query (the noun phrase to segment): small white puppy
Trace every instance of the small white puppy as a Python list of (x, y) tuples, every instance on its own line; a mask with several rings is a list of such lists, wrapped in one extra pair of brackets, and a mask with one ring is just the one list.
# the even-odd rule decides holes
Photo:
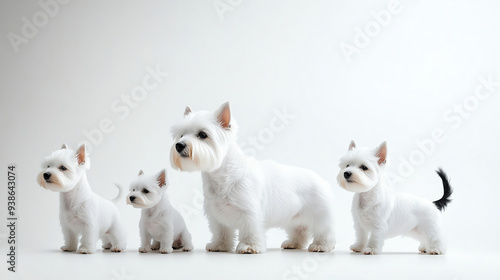
[(335, 247), (334, 231), (333, 194), (329, 184), (312, 171), (280, 164), (272, 161), (258, 161), (244, 154), (238, 145), (236, 140), (237, 126), (231, 112), (229, 102), (225, 102), (214, 112), (204, 111), (194, 112), (187, 106), (183, 121), (171, 129), (175, 141), (171, 149), (171, 162), (173, 167), (182, 171), (202, 171), (204, 197), (204, 208), (213, 237), (211, 242), (206, 245), (207, 251), (232, 251), (234, 244), (235, 230), (239, 231), (239, 242), (235, 252), (251, 254), (264, 252), (266, 248), (265, 232), (267, 228), (276, 227), (285, 228), (289, 238), (281, 244), (284, 249), (300, 249), (306, 246), (311, 235), (314, 239), (307, 250), (317, 252), (329, 252)]
[[(101, 238), (104, 249), (110, 249), (114, 252), (120, 252), (126, 248), (126, 233), (121, 221), (119, 211), (114, 204), (92, 192), (86, 176), (86, 171), (89, 167), (89, 161), (86, 151), (85, 144), (82, 144), (75, 153), (63, 145), (61, 149), (54, 152), (43, 161), (42, 170), (38, 175), (37, 180), (38, 184), (46, 189), (60, 193), (60, 221), (65, 241), (62, 251), (77, 251), (77, 253), (86, 254), (94, 253), (97, 241)], [(119, 201), (122, 195), (122, 191), (119, 187), (119, 195), (112, 201), (115, 203)], [(81, 235), (80, 246), (78, 244)]]
[(158, 249), (161, 254), (171, 253), (175, 249), (182, 249), (184, 251), (190, 251), (194, 248), (191, 242), (191, 235), (187, 229), (184, 221), (180, 214), (172, 206), (165, 191), (167, 187), (167, 180), (165, 170), (160, 171), (157, 175), (145, 176), (141, 170), (138, 177), (130, 184), (130, 193), (127, 197), (127, 203), (136, 208), (142, 209), (139, 227), (140, 227), (141, 246), (138, 252), (145, 253)]
[(352, 211), (357, 240), (349, 249), (369, 255), (381, 253), (383, 245), (385, 239), (400, 235), (407, 235), (420, 241), (419, 251), (431, 254), (444, 254), (446, 249), (441, 233), (441, 213), (450, 201), (452, 191), (447, 176), (441, 168), (437, 172), (443, 183), (444, 194), (439, 200), (431, 202), (410, 194), (394, 194), (386, 184), (384, 173), (387, 155), (386, 141), (374, 150), (366, 148), (356, 148), (355, 141), (351, 141), (348, 153), (340, 161), (340, 170), (337, 179), (342, 188), (355, 193), (352, 206)]

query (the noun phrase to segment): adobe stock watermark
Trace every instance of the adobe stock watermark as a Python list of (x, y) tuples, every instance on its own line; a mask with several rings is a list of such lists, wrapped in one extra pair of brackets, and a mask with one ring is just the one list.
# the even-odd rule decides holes
[(135, 278), (134, 276), (130, 275), (126, 272), (126, 270), (124, 266), (122, 266), (120, 271), (115, 270), (115, 269), (111, 271), (111, 272), (113, 276), (111, 279), (114, 280), (134, 280)]
[(284, 280), (304, 280), (309, 278), (313, 274), (317, 271), (321, 263), (326, 261), (329, 257), (329, 253), (314, 253), (307, 257), (299, 264), (294, 265), (288, 270), (283, 273), (282, 278)]
[(444, 127), (437, 127), (432, 130), (428, 138), (415, 140), (416, 148), (409, 153), (407, 157), (399, 156), (397, 174), (389, 173), (387, 177), (388, 181), (392, 184), (398, 182), (402, 182), (414, 173), (417, 167), (423, 165), (428, 158), (433, 155), (437, 147), (445, 142), (448, 138), (448, 134), (450, 130), (457, 130), (463, 125), (464, 121), (470, 117), (486, 100), (490, 99), (493, 94), (500, 94), (500, 79), (494, 82), (492, 73), (486, 77), (478, 77), (479, 82), (472, 93), (468, 94), (461, 102), (454, 104), (447, 110), (443, 114)]
[(147, 74), (142, 78), (141, 83), (132, 88), (129, 93), (125, 93), (113, 100), (110, 107), (111, 111), (115, 116), (115, 118), (103, 118), (98, 123), (97, 128), (87, 129), (83, 129), (82, 132), (85, 137), (87, 146), (90, 152), (94, 146), (98, 146), (103, 142), (105, 135), (113, 132), (116, 128), (115, 121), (116, 123), (116, 118), (123, 121), (130, 115), (131, 111), (137, 108), (141, 102), (143, 102), (149, 95), (152, 92), (162, 83), (164, 78), (168, 77), (170, 73), (161, 71), (160, 66), (156, 65), (154, 68), (149, 66), (146, 67)]
[(370, 12), (372, 19), (364, 24), (363, 28), (356, 27), (353, 39), (353, 43), (351, 44), (344, 42), (340, 42), (340, 49), (349, 64), (352, 60), (352, 56), (361, 54), (362, 50), (369, 46), (374, 38), (381, 34), (384, 28), (388, 26), (392, 21), (393, 17), (403, 11), (403, 8), (398, 0), (392, 0), (387, 3), (386, 8), (377, 12), (373, 11)]
[(285, 129), (296, 117), (295, 115), (288, 112), (286, 107), (283, 107), (281, 111), (274, 109), (273, 112), (273, 116), (270, 120), (268, 126), (263, 128), (254, 136), (250, 136), (244, 141), (239, 143), (240, 147), (244, 153), (250, 156), (256, 156), (258, 152), (264, 150), (265, 146), (273, 141), (275, 137), (275, 135), (285, 130)]
[(57, 16), (60, 10), (61, 6), (66, 4), (70, 2), (70, 0), (42, 0), (38, 2), (40, 10), (36, 11), (30, 18), (22, 17), (21, 20), (23, 24), (21, 28), (20, 33), (9, 32), (7, 36), (11, 45), (16, 55), (19, 51), (20, 44), (28, 44), (30, 40), (34, 38), (38, 34), (40, 29), (44, 27), (49, 23), (49, 19)]
[(204, 213), (203, 207), (204, 201), (204, 197), (203, 193), (200, 189), (196, 188), (193, 189), (194, 194), (190, 203), (181, 203), (178, 208), (179, 211), (182, 217), (186, 220), (192, 220), (196, 218), (202, 217)]
[(232, 12), (238, 7), (242, 4), (243, 0), (217, 0), (213, 1), (213, 6), (218, 17), (219, 17), (220, 21), (224, 21), (225, 19), (225, 14), (229, 12)]

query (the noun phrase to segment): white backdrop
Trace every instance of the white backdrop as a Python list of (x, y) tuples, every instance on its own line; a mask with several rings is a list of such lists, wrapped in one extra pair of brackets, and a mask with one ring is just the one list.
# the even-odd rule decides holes
[[(115, 197), (114, 181), (126, 187), (140, 169), (152, 174), (167, 166), (170, 200), (183, 215), (192, 234), (196, 250), (188, 255), (174, 254), (168, 263), (187, 270), (170, 272), (178, 278), (192, 278), (197, 274), (225, 278), (218, 274), (205, 275), (204, 269), (194, 269), (197, 265), (239, 272), (243, 269), (251, 269), (266, 279), (288, 278), (287, 269), (297, 263), (307, 267), (311, 254), (277, 251), (284, 238), (282, 230), (271, 230), (268, 234), (269, 253), (259, 256), (245, 257), (229, 254), (206, 254), (203, 249), (210, 236), (202, 208), (201, 177), (196, 173), (180, 173), (169, 166), (170, 126), (182, 117), (185, 104), (195, 109), (215, 110), (223, 101), (230, 100), (234, 117), (240, 122), (239, 141), (246, 151), (259, 159), (269, 159), (314, 170), (330, 182), (336, 195), (338, 245), (335, 253), (307, 268), (309, 279), (333, 276), (356, 279), (364, 268), (372, 267), (381, 276), (434, 277), (441, 279), (467, 279), (479, 273), (495, 278), (499, 275), (493, 264), (498, 260), (500, 226), (495, 220), (500, 207), (497, 201), (500, 191), (497, 175), (500, 137), (500, 69), (499, 4), (495, 1), (252, 1), (237, 0), (172, 1), (4, 1), (0, 3), (1, 64), (0, 143), (0, 186), (0, 217), (6, 222), (7, 165), (16, 164), (18, 171), (18, 274), (4, 274), (17, 279), (32, 277), (44, 279), (50, 274), (49, 265), (61, 273), (77, 271), (80, 276), (125, 279), (124, 274), (138, 279), (162, 272), (161, 266), (152, 265), (166, 256), (139, 256), (138, 211), (122, 202), (119, 206), (128, 226), (128, 250), (120, 256), (99, 253), (85, 257), (57, 252), (63, 241), (58, 219), (58, 196), (39, 187), (35, 181), (42, 159), (65, 142), (73, 148), (84, 140), (90, 147), (91, 168), (87, 175), (94, 191), (106, 198)], [(435, 200), (441, 196), (441, 184), (434, 170), (441, 165), (448, 173), (455, 191), (452, 203), (444, 214), (444, 224), (449, 240), (449, 254), (431, 260), (416, 253), (418, 244), (414, 240), (397, 238), (386, 242), (385, 254), (369, 261), (363, 256), (348, 254), (348, 247), (354, 239), (350, 209), (352, 195), (339, 188), (335, 180), (339, 160), (352, 138), (361, 146), (374, 146), (387, 139), (394, 188)], [(2, 255), (7, 248), (7, 228), (0, 227)], [(402, 274), (392, 273), (395, 260)], [(413, 268), (423, 260), (425, 269)]]

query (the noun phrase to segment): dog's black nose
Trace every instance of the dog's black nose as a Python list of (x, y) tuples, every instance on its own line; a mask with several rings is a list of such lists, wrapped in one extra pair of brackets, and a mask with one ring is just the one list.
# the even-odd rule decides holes
[(47, 180), (51, 177), (51, 173), (47, 172), (43, 174), (43, 177), (46, 181)]
[(175, 145), (177, 152), (181, 153), (179, 152), (181, 152), (185, 149), (186, 145), (184, 142), (179, 142)]
[(344, 171), (344, 177), (345, 179), (349, 179), (351, 177), (352, 173), (350, 171), (346, 171), (345, 173)]
[(136, 197), (134, 196), (130, 196), (129, 198), (132, 203), (134, 201)]

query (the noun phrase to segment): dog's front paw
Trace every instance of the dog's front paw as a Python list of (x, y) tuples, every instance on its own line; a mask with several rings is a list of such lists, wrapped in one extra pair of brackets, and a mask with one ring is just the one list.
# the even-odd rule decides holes
[(262, 252), (264, 250), (258, 247), (260, 246), (254, 245), (249, 245), (245, 243), (241, 242), (240, 242), (237, 247), (236, 252), (240, 254), (258, 254)]
[(381, 253), (379, 249), (373, 248), (368, 247), (363, 250), (363, 254), (368, 255), (374, 255), (379, 254)]
[(187, 245), (182, 247), (182, 251), (189, 252), (187, 251), (192, 251), (194, 247), (192, 246), (194, 245)]
[(122, 252), (123, 249), (115, 246), (116, 247), (111, 248), (111, 252), (113, 252), (117, 253)]
[(159, 249), (159, 253), (164, 254), (168, 254), (173, 252), (173, 248), (171, 247), (163, 247)]
[(227, 252), (232, 250), (229, 245), (221, 243), (211, 242), (206, 245), (206, 250), (210, 252)]
[(160, 242), (154, 242), (152, 246), (151, 245), (151, 250), (155, 251), (160, 249)]
[(439, 255), (444, 254), (446, 250), (444, 248), (434, 247), (430, 249), (429, 252), (430, 255)]
[(298, 243), (293, 240), (286, 240), (281, 244), (281, 248), (286, 249), (303, 249), (304, 247), (304, 245)]
[(184, 248), (183, 247), (183, 245), (181, 240), (175, 240), (172, 245), (172, 248), (175, 250)]
[(418, 249), (420, 252), (425, 254), (426, 252), (427, 254), (427, 250), (425, 246), (424, 245), (420, 245)]
[(107, 250), (111, 249), (112, 245), (111, 243), (107, 243), (102, 245), (102, 249)]
[(65, 246), (61, 246), (60, 249), (65, 252), (75, 252), (77, 248), (75, 247), (69, 246), (63, 245)]
[(350, 246), (350, 250), (352, 250), (354, 252), (362, 252), (365, 246), (364, 245), (364, 244), (359, 243), (355, 243)]
[(77, 251), (77, 253), (82, 254), (90, 254), (95, 253), (95, 249), (85, 246), (81, 245)]
[(328, 246), (321, 244), (317, 244), (313, 243), (312, 245), (311, 243), (308, 249), (309, 252), (329, 252), (334, 249), (334, 246)]
[(147, 253), (151, 251), (152, 250), (151, 247), (141, 247), (137, 250), (141, 253)]

